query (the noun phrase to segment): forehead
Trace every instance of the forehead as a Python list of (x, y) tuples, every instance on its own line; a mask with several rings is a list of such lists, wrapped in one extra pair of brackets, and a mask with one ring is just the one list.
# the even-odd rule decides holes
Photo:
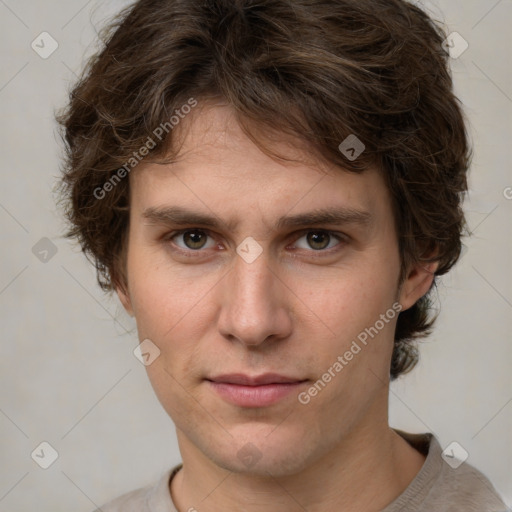
[(241, 213), (248, 215), (259, 214), (262, 219), (274, 215), (282, 216), (285, 212), (315, 209), (326, 205), (361, 210), (385, 210), (390, 201), (381, 173), (372, 168), (358, 174), (333, 165), (316, 153), (303, 141), (290, 136), (269, 131), (262, 134), (266, 147), (281, 158), (272, 158), (244, 132), (230, 107), (222, 104), (203, 104), (184, 119), (173, 134), (178, 153), (171, 163), (163, 164), (142, 162), (130, 175), (133, 207), (142, 211), (147, 208), (172, 204), (192, 205), (203, 210), (223, 211), (233, 215)]
[(244, 117), (245, 125), (249, 125), (250, 132), (260, 143), (255, 142), (243, 129), (233, 108), (225, 103), (210, 100), (201, 102), (198, 106), (177, 125), (172, 134), (173, 148), (177, 154), (175, 158), (177, 163), (198, 161), (215, 157), (215, 163), (229, 166), (237, 153), (242, 157), (260, 160), (266, 160), (273, 154), (275, 160), (282, 165), (297, 166), (303, 164), (324, 173), (333, 167), (315, 148), (304, 139), (284, 133), (278, 129), (261, 123), (250, 122)]

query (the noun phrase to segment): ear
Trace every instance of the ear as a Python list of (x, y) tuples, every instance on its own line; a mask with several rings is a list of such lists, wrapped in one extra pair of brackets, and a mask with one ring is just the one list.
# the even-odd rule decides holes
[(432, 285), (438, 265), (437, 261), (432, 263), (418, 263), (412, 266), (409, 270), (406, 278), (402, 284), (399, 296), (399, 301), (402, 306), (404, 311), (411, 307), (422, 297), (429, 291)]
[(126, 287), (116, 286), (115, 289), (118, 296), (124, 308), (128, 314), (132, 317), (134, 316), (133, 309), (129, 293), (126, 289)]

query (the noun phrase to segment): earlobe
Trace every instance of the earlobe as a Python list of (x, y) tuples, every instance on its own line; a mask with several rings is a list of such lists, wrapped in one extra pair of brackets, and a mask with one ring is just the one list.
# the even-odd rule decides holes
[(405, 311), (414, 305), (414, 304), (430, 290), (435, 277), (435, 272), (438, 267), (438, 263), (436, 261), (431, 263), (418, 263), (411, 268), (405, 280), (402, 284), (400, 292), (400, 303)]
[(123, 288), (125, 287), (116, 286), (115, 290), (119, 298), (119, 299), (128, 315), (132, 317), (134, 316), (132, 304), (129, 295), (128, 291)]

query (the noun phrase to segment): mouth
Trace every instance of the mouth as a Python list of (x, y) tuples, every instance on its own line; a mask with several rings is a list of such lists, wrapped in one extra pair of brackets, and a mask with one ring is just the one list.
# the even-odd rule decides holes
[(303, 379), (268, 373), (257, 376), (250, 376), (242, 374), (237, 374), (221, 375), (206, 379), (207, 383), (221, 398), (230, 403), (242, 407), (265, 407), (274, 404), (295, 393), (307, 382), (307, 379)]

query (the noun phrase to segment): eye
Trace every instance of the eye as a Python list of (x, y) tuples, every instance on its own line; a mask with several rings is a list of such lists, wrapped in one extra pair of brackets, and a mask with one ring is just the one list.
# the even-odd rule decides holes
[(322, 251), (334, 247), (340, 243), (340, 237), (336, 236), (329, 232), (319, 230), (321, 231), (310, 231), (300, 238), (295, 242), (295, 246), (300, 249), (305, 249), (307, 250), (312, 249), (315, 251)]
[(170, 238), (181, 249), (196, 251), (207, 248), (211, 248), (215, 246), (215, 241), (204, 230), (192, 229), (193, 230), (188, 230), (177, 233)]

